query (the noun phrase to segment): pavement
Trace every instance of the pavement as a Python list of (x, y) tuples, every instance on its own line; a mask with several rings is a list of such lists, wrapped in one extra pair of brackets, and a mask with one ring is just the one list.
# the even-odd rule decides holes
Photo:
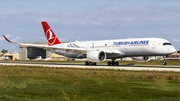
[(32, 66), (47, 67), (65, 68), (74, 68), (89, 69), (104, 69), (119, 70), (135, 70), (140, 71), (144, 70), (149, 71), (169, 71), (180, 72), (180, 66), (171, 66), (155, 65), (157, 66), (151, 65), (122, 65), (116, 66), (100, 65), (92, 66), (81, 64), (64, 63), (35, 63), (31, 62), (33, 63), (29, 62), (0, 62), (0, 65), (12, 65), (27, 66)]

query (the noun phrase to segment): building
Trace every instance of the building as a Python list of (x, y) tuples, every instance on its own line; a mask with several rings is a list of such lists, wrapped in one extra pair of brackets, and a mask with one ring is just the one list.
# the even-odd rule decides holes
[[(45, 60), (62, 60), (60, 61), (68, 60), (68, 58), (57, 54), (51, 52), (43, 49), (42, 48), (28, 47), (20, 46), (19, 49), (19, 55), (20, 53), (19, 59), (22, 60), (29, 60), (38, 59), (36, 58), (40, 57)], [(27, 42), (25, 43), (32, 44), (36, 44), (47, 45), (47, 42)]]
[(175, 53), (173, 54), (172, 54), (165, 58), (168, 60), (180, 60), (180, 53)]
[(15, 52), (9, 52), (5, 53), (3, 57), (4, 57), (4, 60), (19, 60), (19, 53)]
[[(51, 56), (50, 52), (47, 51), (43, 49), (31, 47), (26, 47), (20, 46), (19, 48), (20, 60), (27, 60), (31, 59), (29, 60), (34, 59), (39, 56), (40, 56), (44, 59), (47, 58), (51, 58)], [(46, 42), (28, 42), (28, 44), (40, 44), (44, 45), (48, 43)]]

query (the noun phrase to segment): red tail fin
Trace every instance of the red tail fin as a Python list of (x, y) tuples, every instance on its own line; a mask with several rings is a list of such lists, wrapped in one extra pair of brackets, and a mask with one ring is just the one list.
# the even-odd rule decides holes
[(51, 29), (46, 21), (43, 21), (41, 22), (44, 30), (44, 32), (48, 42), (48, 45), (51, 45), (49, 46), (57, 44), (61, 44), (61, 43), (54, 33), (53, 33), (52, 29)]

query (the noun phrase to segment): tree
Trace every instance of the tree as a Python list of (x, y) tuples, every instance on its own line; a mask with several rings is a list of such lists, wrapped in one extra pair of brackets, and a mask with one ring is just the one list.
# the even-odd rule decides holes
[(6, 50), (4, 49), (0, 52), (4, 54), (9, 51)]
[(177, 53), (180, 53), (180, 50), (178, 50)]

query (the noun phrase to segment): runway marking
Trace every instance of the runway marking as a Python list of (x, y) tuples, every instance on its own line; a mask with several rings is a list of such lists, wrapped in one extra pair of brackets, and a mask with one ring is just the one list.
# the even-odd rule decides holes
[(82, 68), (87, 69), (85, 68), (90, 69), (107, 69), (122, 70), (136, 70), (140, 71), (144, 70), (155, 71), (169, 71), (180, 72), (180, 66), (160, 66), (144, 65), (145, 66), (139, 65), (124, 65), (114, 66), (100, 65), (92, 66), (80, 64), (69, 64), (65, 63), (67, 64), (51, 63), (27, 63), (29, 62), (25, 63), (27, 62), (23, 63), (11, 62), (12, 63), (8, 62), (1, 62), (0, 65), (12, 65), (10, 66), (14, 65), (17, 66), (15, 65), (24, 66), (32, 66), (47, 67), (52, 67), (67, 68), (79, 68), (84, 69)]

